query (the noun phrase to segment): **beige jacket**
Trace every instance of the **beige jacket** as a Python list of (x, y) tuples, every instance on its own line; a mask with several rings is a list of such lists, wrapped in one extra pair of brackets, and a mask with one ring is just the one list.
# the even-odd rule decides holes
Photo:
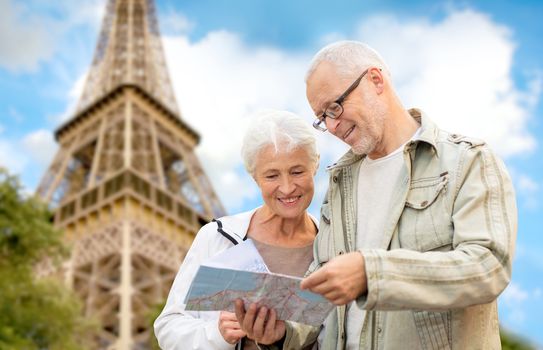
[[(509, 282), (517, 228), (517, 214), (513, 187), (504, 165), (482, 141), (441, 131), (417, 109), (409, 112), (423, 126), (420, 135), (404, 147), (405, 167), (395, 189), (391, 210), (385, 214), (388, 218), (380, 248), (360, 250), (365, 258), (368, 292), (357, 299), (357, 303), (368, 311), (360, 337), (360, 349), (501, 349), (496, 299)], [(314, 250), (315, 260), (310, 268), (310, 273), (334, 257), (355, 250), (357, 200), (355, 187), (360, 165), (364, 158), (349, 152), (329, 169), (330, 179), (329, 188), (321, 209), (321, 220)], [(323, 330), (321, 349), (345, 349), (345, 307), (339, 307), (328, 319)], [(314, 341), (316, 334), (308, 328), (289, 325), (283, 349), (301, 349), (305, 343)]]

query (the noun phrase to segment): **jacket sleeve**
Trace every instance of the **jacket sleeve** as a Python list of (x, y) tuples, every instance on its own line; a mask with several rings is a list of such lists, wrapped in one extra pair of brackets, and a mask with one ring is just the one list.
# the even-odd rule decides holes
[(294, 322), (290, 322), (286, 321), (286, 334), (282, 349), (287, 350), (304, 349), (317, 341), (317, 338), (319, 334), (321, 327), (317, 327), (298, 323)]
[(203, 350), (212, 349), (226, 350), (234, 349), (234, 345), (227, 343), (219, 332), (218, 325), (218, 312), (212, 312), (203, 313), (191, 311), (185, 311), (184, 299), (199, 266), (206, 258), (215, 254), (219, 251), (217, 232), (213, 224), (206, 224), (198, 233), (177, 274), (167, 300), (166, 305), (154, 324), (155, 334), (162, 350), (174, 350), (199, 349)]
[(369, 292), (356, 300), (363, 309), (392, 310), (411, 309), (442, 310), (492, 302), (504, 290), (511, 278), (511, 268), (517, 228), (517, 216), (515, 198), (513, 187), (504, 165), (485, 145), (468, 149), (459, 165), (452, 209), (452, 221), (453, 227), (452, 250), (420, 252), (403, 249), (388, 250), (370, 249), (360, 250), (364, 257)]

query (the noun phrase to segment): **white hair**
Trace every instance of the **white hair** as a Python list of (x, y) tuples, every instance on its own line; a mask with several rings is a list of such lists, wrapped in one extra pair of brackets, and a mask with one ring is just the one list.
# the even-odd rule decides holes
[(276, 152), (283, 151), (289, 152), (297, 148), (301, 148), (306, 150), (314, 166), (314, 172), (318, 168), (319, 156), (316, 143), (315, 131), (302, 118), (291, 112), (275, 110), (269, 110), (260, 113), (255, 116), (249, 126), (244, 137), (241, 152), (245, 167), (249, 174), (254, 177), (255, 173), (256, 159), (260, 151), (267, 146), (271, 145), (274, 146)]
[(305, 77), (306, 82), (315, 71), (321, 62), (329, 62), (334, 65), (339, 75), (345, 78), (360, 75), (365, 68), (375, 67), (379, 68), (386, 74), (390, 76), (389, 70), (379, 53), (364, 43), (356, 41), (339, 41), (328, 45), (321, 49), (313, 58)]

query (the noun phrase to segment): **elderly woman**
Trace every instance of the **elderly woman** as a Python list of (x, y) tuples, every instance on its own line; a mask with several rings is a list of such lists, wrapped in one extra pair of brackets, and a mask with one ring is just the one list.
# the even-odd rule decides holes
[[(165, 307), (154, 324), (156, 336), (162, 349), (245, 349), (257, 349), (256, 344), (241, 328), (235, 314), (228, 312), (201, 312), (185, 311), (184, 298), (200, 264), (209, 258), (247, 238), (251, 238), (270, 271), (302, 277), (313, 258), (312, 247), (317, 231), (316, 220), (306, 212), (314, 193), (313, 178), (317, 170), (319, 157), (313, 132), (309, 125), (299, 117), (291, 113), (282, 111), (271, 111), (256, 118), (247, 131), (243, 141), (242, 154), (246, 168), (260, 189), (264, 203), (261, 207), (236, 215), (224, 217), (201, 228), (183, 262), (173, 284)], [(284, 332), (284, 326), (279, 322), (276, 332)]]

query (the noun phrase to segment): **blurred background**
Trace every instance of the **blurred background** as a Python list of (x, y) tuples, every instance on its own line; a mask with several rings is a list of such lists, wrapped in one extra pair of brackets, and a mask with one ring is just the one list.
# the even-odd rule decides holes
[[(485, 139), (504, 160), (512, 176), (517, 193), (519, 216), (519, 227), (512, 282), (499, 299), (500, 320), (503, 327), (539, 345), (543, 344), (543, 158), (540, 153), (543, 140), (543, 105), (540, 100), (543, 77), (543, 3), (536, 1), (395, 1), (247, 0), (156, 0), (157, 12), (167, 64), (182, 118), (203, 136), (196, 151), (210, 180), (229, 214), (259, 205), (260, 195), (251, 178), (244, 171), (239, 152), (245, 125), (253, 113), (269, 108), (290, 110), (311, 121), (312, 113), (305, 99), (304, 74), (311, 56), (326, 43), (342, 39), (365, 41), (381, 53), (392, 72), (394, 82), (405, 107), (421, 107), (443, 129)], [(19, 176), (26, 192), (33, 193), (58, 147), (53, 138), (53, 131), (72, 116), (83, 87), (93, 56), (105, 8), (105, 0), (55, 1), (33, 0), (0, 0), (0, 166)], [(347, 149), (328, 134), (318, 134), (322, 165), (315, 182), (317, 191), (310, 211), (316, 215), (328, 181), (324, 169)]]

